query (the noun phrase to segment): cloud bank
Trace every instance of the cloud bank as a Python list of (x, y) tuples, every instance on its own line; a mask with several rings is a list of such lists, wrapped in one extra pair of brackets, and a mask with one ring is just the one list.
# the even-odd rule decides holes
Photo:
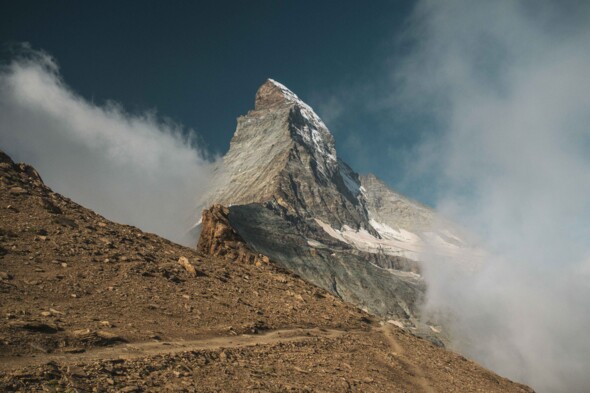
[[(590, 324), (590, 79), (590, 7), (587, 2), (536, 2), (503, 0), (488, 2), (422, 0), (409, 23), (405, 44), (412, 49), (397, 64), (392, 81), (397, 93), (395, 101), (414, 113), (432, 118), (439, 132), (433, 133), (416, 150), (414, 166), (439, 184), (438, 210), (462, 225), (479, 238), (488, 254), (484, 268), (473, 274), (453, 269), (451, 264), (427, 256), (426, 278), (430, 284), (428, 310), (452, 315), (450, 325), (455, 347), (502, 375), (530, 384), (541, 392), (587, 392), (590, 386), (590, 339), (588, 335)], [(417, 175), (408, 167), (409, 176)]]
[(114, 221), (133, 225), (180, 243), (191, 245), (195, 241), (187, 233), (197, 214), (197, 199), (203, 194), (211, 172), (211, 162), (195, 142), (194, 133), (172, 122), (159, 119), (154, 113), (130, 114), (114, 102), (100, 105), (89, 102), (72, 91), (64, 82), (55, 61), (45, 53), (31, 50), (25, 47), (13, 61), (0, 69), (0, 147), (16, 160), (25, 161), (35, 166), (47, 184), (58, 192)]

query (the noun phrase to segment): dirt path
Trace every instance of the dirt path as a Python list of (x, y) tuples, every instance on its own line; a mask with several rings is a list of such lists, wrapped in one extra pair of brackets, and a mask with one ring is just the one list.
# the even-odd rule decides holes
[(214, 350), (222, 348), (235, 348), (278, 343), (309, 340), (315, 338), (334, 338), (351, 332), (350, 331), (314, 328), (312, 329), (287, 329), (271, 331), (262, 334), (250, 335), (206, 337), (198, 340), (182, 341), (162, 341), (138, 342), (110, 347), (93, 349), (82, 353), (72, 354), (41, 354), (23, 357), (8, 357), (0, 358), (0, 370), (8, 370), (31, 366), (37, 366), (53, 360), (63, 364), (72, 364), (97, 360), (120, 359), (131, 359), (163, 354), (173, 354), (186, 351), (209, 350)]
[(425, 393), (437, 393), (430, 385), (422, 369), (412, 362), (407, 359), (404, 355), (405, 352), (403, 347), (397, 342), (393, 333), (393, 327), (387, 323), (378, 329), (385, 337), (387, 342), (392, 350), (392, 354), (399, 360), (412, 375), (415, 383)]

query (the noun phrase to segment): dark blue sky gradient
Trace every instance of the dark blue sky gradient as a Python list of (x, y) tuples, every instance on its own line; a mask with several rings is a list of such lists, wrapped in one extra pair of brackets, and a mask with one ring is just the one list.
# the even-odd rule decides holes
[[(390, 83), (380, 83), (379, 78), (387, 78), (401, 48), (395, 43), (413, 6), (409, 1), (192, 1), (157, 2), (151, 1), (108, 1), (92, 2), (46, 1), (1, 1), (0, 40), (4, 44), (29, 42), (34, 49), (42, 49), (57, 58), (64, 81), (76, 92), (98, 104), (114, 99), (131, 113), (154, 109), (160, 114), (197, 131), (210, 151), (224, 154), (235, 129), (235, 118), (252, 108), (256, 89), (268, 76), (280, 81), (313, 106), (326, 121), (335, 136), (339, 155), (361, 173), (373, 172), (403, 192), (427, 203), (432, 200), (426, 187), (404, 186), (403, 169), (405, 154), (421, 137), (418, 126), (389, 108), (381, 109), (365, 104), (372, 95), (386, 97)], [(339, 105), (338, 116), (329, 114), (331, 99)], [(4, 62), (11, 58), (6, 49), (2, 54)], [(360, 92), (368, 97), (353, 97)]]

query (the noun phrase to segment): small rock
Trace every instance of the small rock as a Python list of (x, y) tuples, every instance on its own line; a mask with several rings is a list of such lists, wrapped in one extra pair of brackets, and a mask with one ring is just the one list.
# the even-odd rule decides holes
[(20, 187), (14, 187), (10, 189), (9, 192), (14, 195), (18, 195), (27, 194), (28, 192), (24, 189)]
[(281, 275), (275, 275), (274, 278), (274, 280), (280, 283), (287, 283), (288, 281), (286, 277)]
[(67, 268), (68, 266), (68, 264), (64, 262), (62, 262), (61, 265), (63, 268)]
[(303, 302), (305, 302), (304, 297), (303, 299), (302, 295), (298, 294), (295, 294), (294, 297), (296, 300)]
[(0, 279), (3, 280), (10, 280), (14, 277), (12, 275), (6, 272), (0, 272)]
[(50, 308), (49, 311), (51, 314), (56, 315), (65, 315), (65, 313), (54, 309), (52, 308)]
[(91, 334), (91, 330), (87, 328), (88, 329), (81, 329), (75, 330), (71, 332), (71, 335), (75, 337), (83, 337)]
[(87, 377), (87, 375), (85, 371), (80, 367), (76, 366), (69, 366), (68, 369), (69, 374), (76, 377)]
[(308, 371), (303, 369), (296, 366), (293, 366), (293, 370), (294, 369), (299, 372), (302, 373), (308, 374), (310, 372)]
[(403, 329), (405, 328), (405, 324), (404, 326), (403, 322), (395, 320), (387, 320), (387, 323), (391, 324), (400, 328)]
[(178, 262), (190, 275), (194, 277), (197, 273), (195, 268), (194, 267), (185, 256), (181, 256), (178, 261)]
[(106, 340), (111, 341), (117, 341), (126, 342), (126, 340), (122, 337), (116, 334), (107, 331), (101, 330), (100, 330), (96, 332), (97, 336)]

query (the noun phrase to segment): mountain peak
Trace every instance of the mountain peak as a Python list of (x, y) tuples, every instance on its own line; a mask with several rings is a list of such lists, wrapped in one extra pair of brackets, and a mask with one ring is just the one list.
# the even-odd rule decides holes
[(294, 93), (281, 83), (269, 78), (261, 86), (257, 91), (255, 103), (255, 109), (258, 110), (268, 109), (288, 104), (298, 103), (302, 101)]
[(313, 123), (317, 128), (321, 128), (329, 133), (328, 129), (324, 123), (311, 107), (302, 100), (292, 91), (284, 85), (274, 80), (269, 78), (261, 86), (257, 91), (255, 103), (255, 110), (261, 110), (277, 108), (278, 107), (294, 105), (299, 108), (304, 118)]

